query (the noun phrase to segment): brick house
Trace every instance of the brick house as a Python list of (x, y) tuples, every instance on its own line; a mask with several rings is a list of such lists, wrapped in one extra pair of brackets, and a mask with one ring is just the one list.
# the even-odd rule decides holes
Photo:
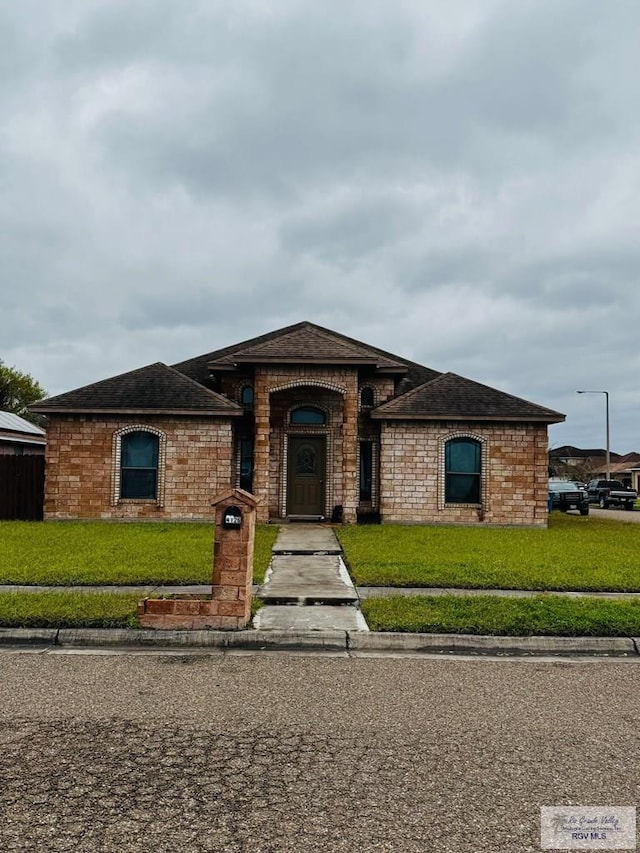
[(48, 417), (45, 519), (211, 519), (210, 499), (229, 486), (240, 486), (257, 496), (259, 520), (298, 518), (385, 522), (546, 525), (547, 516), (547, 425), (564, 420), (564, 415), (451, 373), (443, 374), (308, 322), (302, 322), (172, 366), (158, 363), (45, 400), (31, 408)]

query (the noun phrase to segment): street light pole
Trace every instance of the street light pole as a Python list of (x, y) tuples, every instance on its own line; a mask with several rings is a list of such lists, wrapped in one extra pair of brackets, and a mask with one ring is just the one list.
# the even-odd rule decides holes
[(604, 394), (606, 403), (606, 479), (611, 480), (610, 471), (610, 430), (609, 407), (609, 391), (599, 391), (579, 390), (575, 393), (582, 394)]

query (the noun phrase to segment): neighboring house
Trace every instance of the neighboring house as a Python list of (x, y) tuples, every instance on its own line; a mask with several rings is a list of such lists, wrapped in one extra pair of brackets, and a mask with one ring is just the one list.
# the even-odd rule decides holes
[(0, 520), (41, 520), (43, 516), (44, 484), (44, 459), (46, 439), (44, 430), (13, 413), (0, 411)]
[[(585, 481), (596, 479), (605, 478), (607, 473), (606, 460), (606, 451), (602, 449), (582, 449), (571, 446), (564, 446), (551, 449), (549, 453), (549, 466), (554, 475)], [(640, 492), (640, 453), (632, 452), (622, 455), (610, 451), (610, 471), (611, 479), (617, 479)]]
[(45, 451), (46, 437), (45, 430), (10, 412), (0, 411), (0, 455), (44, 455)]
[(45, 518), (168, 519), (211, 519), (210, 500), (230, 485), (242, 487), (257, 496), (259, 520), (297, 518), (387, 522), (545, 525), (547, 520), (547, 425), (564, 420), (564, 415), (451, 373), (443, 374), (308, 322), (303, 322), (170, 366), (158, 363), (45, 400), (31, 408), (49, 418)]

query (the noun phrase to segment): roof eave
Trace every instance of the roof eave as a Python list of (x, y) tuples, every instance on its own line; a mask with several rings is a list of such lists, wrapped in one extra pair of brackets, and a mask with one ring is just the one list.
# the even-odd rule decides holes
[(357, 357), (315, 357), (261, 356), (257, 357), (253, 356), (240, 356), (235, 359), (236, 364), (312, 364), (323, 365), (328, 364), (332, 365), (367, 366), (377, 366), (378, 362), (375, 358)]
[(211, 362), (207, 362), (207, 369), (212, 372), (227, 371), (231, 372), (237, 369), (237, 364), (234, 362), (217, 362), (213, 361)]
[(46, 435), (41, 437), (34, 435), (31, 437), (27, 437), (27, 434), (13, 435), (6, 433), (0, 433), (0, 442), (17, 444), (15, 443), (26, 444), (37, 446), (46, 446)]
[(350, 359), (344, 358), (306, 358), (268, 357), (248, 358), (238, 358), (234, 363), (224, 362), (207, 362), (207, 369), (212, 372), (232, 372), (239, 369), (253, 366), (278, 364), (295, 365), (307, 365), (322, 366), (326, 365), (354, 367), (366, 367), (373, 368), (381, 374), (396, 375), (404, 375), (408, 373), (408, 368), (403, 365), (380, 365), (375, 359), (357, 358)]
[(56, 414), (65, 414), (69, 415), (84, 414), (101, 415), (105, 414), (144, 415), (173, 415), (199, 417), (238, 417), (243, 415), (243, 409), (239, 407), (235, 409), (205, 410), (183, 409), (153, 408), (112, 408), (50, 407), (31, 407), (31, 410), (45, 415)]
[(408, 367), (404, 366), (384, 366), (376, 365), (378, 373), (386, 375), (406, 375), (409, 371)]
[(386, 413), (373, 410), (370, 414), (371, 418), (381, 420), (412, 420), (435, 421), (449, 421), (453, 420), (464, 421), (529, 423), (541, 423), (550, 424), (563, 422), (565, 417), (506, 416), (498, 415), (479, 415), (471, 413), (467, 415), (441, 413), (435, 414), (397, 413)]

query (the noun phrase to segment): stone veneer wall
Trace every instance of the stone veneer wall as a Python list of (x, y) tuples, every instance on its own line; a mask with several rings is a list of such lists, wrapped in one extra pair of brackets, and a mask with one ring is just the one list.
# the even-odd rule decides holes
[[(547, 521), (547, 458), (548, 450), (547, 429), (545, 425), (468, 423), (462, 427), (459, 423), (434, 423), (415, 421), (383, 422), (381, 438), (381, 514), (383, 522), (397, 522), (526, 525), (545, 525)], [(483, 441), (483, 501), (481, 505), (444, 504), (444, 440), (461, 435), (469, 435)]]
[[(211, 499), (231, 485), (232, 429), (230, 420), (195, 417), (174, 417), (153, 416), (128, 418), (91, 416), (77, 417), (53, 415), (48, 428), (45, 477), (45, 519), (91, 518), (96, 519), (212, 519)], [(115, 438), (118, 431), (130, 427), (147, 427), (163, 435), (159, 476), (161, 480), (159, 501), (117, 500), (118, 461), (114, 452)]]

